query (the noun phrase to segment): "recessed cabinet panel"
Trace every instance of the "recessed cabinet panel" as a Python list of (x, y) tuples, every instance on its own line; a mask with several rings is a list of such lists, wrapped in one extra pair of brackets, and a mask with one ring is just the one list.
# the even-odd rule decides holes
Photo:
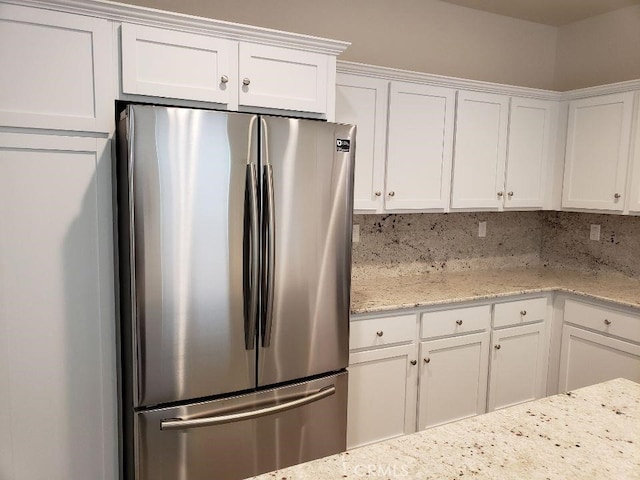
[(0, 75), (0, 125), (16, 127), (56, 129), (97, 132), (109, 132), (112, 119), (113, 100), (111, 90), (114, 75), (112, 67), (111, 28), (108, 20), (5, 4), (1, 5), (0, 12), (0, 63), (2, 71)]
[(390, 93), (389, 127), (387, 161), (385, 207), (386, 211), (397, 210), (443, 210), (448, 206), (453, 133), (455, 90), (400, 82), (392, 82)]
[(640, 213), (640, 93), (636, 93), (635, 110), (637, 112), (635, 126), (632, 139), (633, 146), (631, 159), (632, 163), (630, 183), (630, 187), (629, 210), (636, 214)]
[(552, 127), (555, 127), (555, 108), (552, 102), (538, 100), (518, 98), (511, 98), (505, 190), (505, 208), (542, 208), (544, 203), (546, 184), (545, 180), (551, 147)]
[(322, 113), (327, 112), (327, 87), (329, 62), (327, 55), (271, 46), (247, 43), (241, 43), (239, 47), (239, 105)]
[(382, 208), (382, 203), (384, 183), (384, 172), (386, 151), (388, 88), (389, 82), (385, 80), (338, 73), (336, 89), (336, 121), (342, 123), (356, 124), (357, 128), (357, 141), (354, 186), (354, 210), (359, 211), (375, 211)]
[(558, 392), (563, 392), (622, 377), (640, 383), (640, 346), (625, 341), (619, 340), (571, 326), (565, 324), (563, 328)]
[(164, 29), (124, 23), (121, 27), (122, 41), (122, 89), (123, 93), (182, 99), (196, 100), (227, 104), (237, 93), (237, 43), (218, 38)]
[(544, 324), (537, 324), (515, 327), (493, 332), (492, 339), (489, 392), (488, 401), (488, 410), (490, 411), (543, 397), (545, 391), (547, 370), (546, 353), (548, 349)]
[(486, 406), (489, 333), (484, 333), (424, 342), (420, 345), (420, 371), (418, 422), (419, 430), (483, 413)]
[(456, 119), (456, 135), (453, 174), (452, 197), (451, 208), (472, 208), (501, 209), (504, 193), (504, 179), (507, 138), (508, 110), (509, 100), (508, 96), (471, 92), (459, 92)]
[(0, 420), (0, 475), (3, 479), (110, 480), (117, 478), (117, 408), (113, 276), (111, 204), (111, 163), (107, 141), (92, 138), (9, 134), (0, 133), (0, 324)]
[(633, 102), (633, 92), (583, 99), (570, 102), (562, 202), (562, 207), (589, 209), (599, 209), (617, 211), (623, 211), (630, 139)]
[(352, 353), (349, 360), (349, 389), (347, 431), (347, 447), (352, 448), (414, 432), (415, 426), (417, 371), (418, 367), (410, 363), (415, 360), (416, 345), (407, 346), (386, 348), (368, 352)]

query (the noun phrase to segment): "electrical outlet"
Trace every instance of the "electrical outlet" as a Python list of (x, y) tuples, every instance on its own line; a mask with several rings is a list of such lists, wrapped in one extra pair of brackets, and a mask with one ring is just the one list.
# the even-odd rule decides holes
[(481, 221), (479, 222), (478, 231), (478, 235), (481, 239), (482, 238), (486, 237), (487, 227), (487, 222), (485, 221)]
[(352, 242), (354, 243), (358, 243), (360, 240), (360, 229), (358, 224), (354, 224), (353, 226), (352, 235)]
[(590, 229), (590, 240), (596, 241), (600, 241), (601, 226), (598, 224), (591, 224)]

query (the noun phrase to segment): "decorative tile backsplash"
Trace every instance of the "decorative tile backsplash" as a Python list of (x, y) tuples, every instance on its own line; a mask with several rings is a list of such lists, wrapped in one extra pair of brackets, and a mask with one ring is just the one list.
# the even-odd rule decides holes
[[(354, 224), (360, 225), (360, 242), (353, 244), (353, 278), (367, 278), (373, 275), (392, 276), (444, 271), (460, 271), (472, 269), (534, 267), (540, 266), (565, 267), (590, 271), (616, 271), (640, 277), (640, 217), (559, 212), (486, 212), (480, 213), (370, 215), (354, 215)], [(588, 240), (590, 224), (601, 224), (601, 242)], [(484, 238), (478, 236), (479, 221), (487, 221), (487, 232)]]
[[(640, 277), (640, 217), (599, 214), (560, 212), (542, 212), (543, 230), (541, 252), (542, 263), (553, 266), (562, 265), (571, 268), (595, 272), (602, 271), (617, 271), (631, 276)], [(589, 240), (590, 224), (597, 224), (601, 226), (601, 241)]]

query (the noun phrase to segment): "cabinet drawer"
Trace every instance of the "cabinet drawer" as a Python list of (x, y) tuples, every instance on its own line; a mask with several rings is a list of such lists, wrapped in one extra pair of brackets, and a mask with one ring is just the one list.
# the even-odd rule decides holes
[(564, 310), (564, 321), (594, 330), (630, 340), (636, 342), (640, 342), (640, 316), (615, 310), (571, 300), (566, 300)]
[(497, 328), (544, 321), (546, 315), (547, 299), (545, 298), (530, 299), (496, 304), (494, 310), (493, 327)]
[(350, 327), (350, 350), (361, 349), (403, 343), (412, 342), (415, 336), (415, 315), (399, 315), (399, 316), (376, 318), (372, 319), (352, 321)]
[(454, 309), (423, 313), (421, 317), (421, 338), (427, 338), (461, 334), (489, 329), (490, 325), (490, 305), (483, 305), (474, 307), (458, 308)]

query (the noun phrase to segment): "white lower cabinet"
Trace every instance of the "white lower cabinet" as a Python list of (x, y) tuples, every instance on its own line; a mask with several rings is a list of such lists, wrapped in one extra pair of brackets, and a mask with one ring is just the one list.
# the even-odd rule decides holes
[(418, 370), (417, 365), (417, 345), (411, 344), (355, 353), (350, 354), (347, 438), (347, 447), (352, 448), (410, 433), (415, 430), (416, 392)]
[(544, 322), (492, 331), (492, 336), (488, 407), (488, 412), (545, 396), (547, 370), (548, 344)]
[(418, 414), (418, 426), (420, 430), (430, 427), (480, 414), (485, 412), (487, 383), (489, 340), (489, 332), (484, 332), (456, 337), (422, 342), (420, 346), (420, 372)]

